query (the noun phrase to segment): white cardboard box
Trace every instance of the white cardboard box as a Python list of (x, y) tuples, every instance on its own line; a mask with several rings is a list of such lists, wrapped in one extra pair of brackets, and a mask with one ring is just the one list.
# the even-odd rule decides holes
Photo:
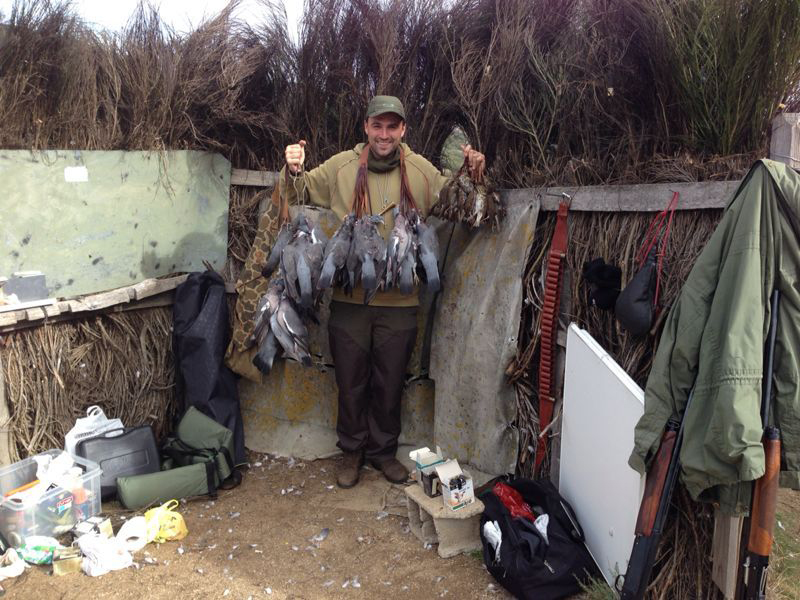
[(433, 452), (427, 447), (416, 449), (409, 452), (409, 456), (415, 463), (416, 469), (419, 471), (427, 467), (444, 462), (444, 459), (442, 455), (441, 449), (438, 445), (435, 452)]
[[(475, 501), (473, 480), (469, 474), (462, 471), (457, 460), (453, 459), (445, 462), (436, 466), (436, 471), (439, 478), (443, 501), (444, 506), (451, 510), (457, 510)], [(465, 484), (460, 488), (451, 487), (451, 480), (460, 475), (463, 475), (466, 480)]]

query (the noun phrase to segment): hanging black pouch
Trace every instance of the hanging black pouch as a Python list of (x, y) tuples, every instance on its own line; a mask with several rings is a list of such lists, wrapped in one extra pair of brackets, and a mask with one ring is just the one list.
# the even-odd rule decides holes
[(655, 320), (655, 303), (657, 272), (657, 245), (653, 245), (644, 263), (617, 297), (615, 308), (616, 317), (624, 329), (632, 335), (639, 336), (647, 334), (651, 329)]
[(672, 198), (666, 208), (654, 217), (647, 232), (644, 242), (637, 255), (638, 270), (618, 296), (615, 305), (615, 315), (624, 329), (634, 336), (644, 336), (652, 330), (658, 318), (661, 308), (661, 284), (664, 259), (668, 246), (673, 217), (679, 201), (679, 192), (673, 192)]

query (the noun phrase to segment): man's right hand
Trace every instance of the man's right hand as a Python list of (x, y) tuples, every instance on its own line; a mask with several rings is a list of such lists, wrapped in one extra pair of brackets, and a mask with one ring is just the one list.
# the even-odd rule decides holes
[(299, 173), (302, 168), (305, 157), (304, 145), (305, 147), (306, 141), (301, 139), (297, 144), (293, 144), (286, 147), (285, 155), (287, 166), (291, 173), (295, 174)]

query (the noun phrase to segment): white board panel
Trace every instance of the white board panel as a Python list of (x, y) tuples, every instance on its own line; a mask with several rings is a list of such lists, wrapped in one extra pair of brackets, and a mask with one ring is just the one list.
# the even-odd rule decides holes
[(585, 532), (587, 546), (610, 586), (617, 574), (625, 574), (634, 538), (634, 528), (644, 488), (644, 478), (628, 466), (627, 461), (634, 444), (634, 428), (644, 410), (644, 392), (597, 342), (584, 330), (573, 324), (568, 328), (560, 464), (560, 492), (572, 505)]

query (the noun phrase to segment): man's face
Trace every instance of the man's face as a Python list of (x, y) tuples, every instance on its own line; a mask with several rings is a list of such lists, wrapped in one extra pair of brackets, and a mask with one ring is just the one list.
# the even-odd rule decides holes
[(399, 116), (393, 113), (385, 113), (374, 117), (369, 117), (365, 123), (365, 130), (368, 140), (368, 144), (373, 153), (376, 157), (383, 158), (390, 156), (400, 144), (405, 133), (405, 123)]

